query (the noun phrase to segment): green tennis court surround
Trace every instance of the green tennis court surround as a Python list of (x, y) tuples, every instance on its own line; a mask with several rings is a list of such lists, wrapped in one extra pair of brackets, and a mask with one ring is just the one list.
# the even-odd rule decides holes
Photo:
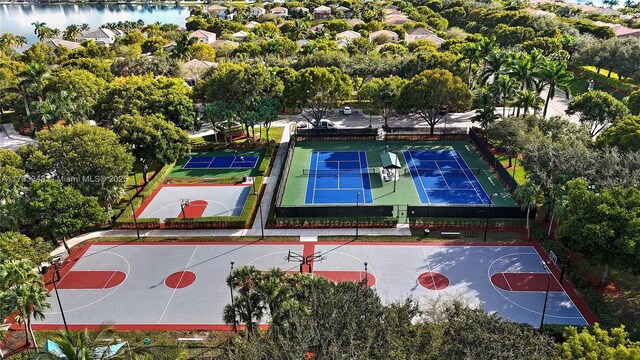
[[(339, 173), (340, 177), (345, 176), (350, 176), (351, 169), (343, 169), (341, 161), (339, 171), (335, 169), (326, 169), (311, 166), (313, 153), (324, 152), (334, 153), (343, 152), (361, 152), (366, 154), (366, 166), (362, 166), (357, 169), (357, 176), (361, 173), (369, 178), (371, 190), (372, 202), (364, 202), (360, 199), (360, 205), (424, 205), (417, 191), (410, 171), (402, 151), (457, 151), (466, 165), (464, 169), (458, 169), (461, 174), (469, 173), (473, 174), (484, 191), (488, 194), (498, 193), (492, 200), (493, 206), (516, 206), (515, 202), (496, 176), (476, 151), (472, 144), (467, 141), (387, 141), (319, 141), (300, 141), (296, 144), (287, 178), (282, 180), (286, 182), (280, 206), (314, 206), (304, 200), (308, 192), (309, 177), (322, 177), (326, 175), (322, 171), (329, 170), (333, 174)], [(386, 143), (388, 151), (396, 155), (401, 167), (397, 173), (396, 190), (394, 193), (394, 180), (384, 168), (380, 155), (386, 152)], [(431, 169), (444, 172), (455, 173), (456, 169), (438, 169), (434, 166), (425, 165), (420, 171), (427, 172)], [(487, 206), (482, 204), (467, 204), (471, 206)], [(355, 198), (351, 203), (355, 204)]]

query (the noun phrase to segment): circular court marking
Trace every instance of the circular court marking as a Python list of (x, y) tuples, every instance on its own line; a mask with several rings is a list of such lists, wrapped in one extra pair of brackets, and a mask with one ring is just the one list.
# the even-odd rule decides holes
[(196, 275), (192, 272), (188, 271), (180, 271), (172, 274), (168, 276), (165, 280), (165, 285), (170, 288), (177, 289), (184, 288), (194, 283), (196, 279)]
[(431, 290), (443, 290), (449, 286), (449, 279), (445, 276), (439, 273), (435, 272), (426, 272), (421, 274), (418, 278), (418, 282), (424, 287)]

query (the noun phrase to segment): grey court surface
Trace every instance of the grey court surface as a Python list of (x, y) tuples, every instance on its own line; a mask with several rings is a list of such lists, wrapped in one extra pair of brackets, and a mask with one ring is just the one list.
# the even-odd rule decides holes
[[(499, 312), (504, 318), (539, 326), (545, 291), (518, 291), (514, 281), (512, 289), (503, 290), (490, 280), (498, 273), (546, 275), (538, 252), (533, 245), (505, 246), (483, 246), (386, 243), (352, 243), (347, 245), (336, 243), (259, 243), (143, 243), (134, 244), (96, 243), (85, 247), (82, 257), (63, 270), (59, 293), (67, 321), (74, 328), (109, 323), (120, 329), (228, 329), (222, 320), (223, 307), (230, 302), (230, 292), (225, 283), (232, 260), (237, 266), (250, 265), (263, 269), (277, 267), (297, 272), (299, 264), (289, 263), (285, 259), (289, 250), (304, 254), (322, 253), (324, 260), (314, 264), (313, 271), (319, 273), (345, 274), (363, 271), (364, 262), (368, 262), (368, 272), (375, 280), (373, 286), (385, 302), (401, 300), (409, 296), (425, 304), (432, 298), (444, 295), (464, 294), (465, 298), (483, 305), (488, 312)], [(546, 323), (587, 324), (583, 313), (589, 312), (559, 287), (550, 293), (546, 316)], [(36, 329), (60, 328), (62, 321), (56, 299), (51, 299), (52, 309), (46, 313), (46, 320), (34, 323)], [(432, 281), (434, 274), (446, 280), (446, 284), (434, 290), (424, 286), (425, 272)], [(169, 279), (176, 280), (177, 275), (182, 282), (181, 288), (168, 286)], [(191, 279), (181, 275), (184, 271), (191, 273)], [(122, 274), (122, 279), (116, 279), (115, 273)]]
[(146, 200), (135, 214), (140, 218), (159, 218), (162, 223), (167, 218), (177, 218), (182, 216), (181, 200), (187, 200), (191, 202), (185, 209), (187, 217), (233, 216), (240, 215), (251, 189), (251, 186), (187, 185), (163, 185)]

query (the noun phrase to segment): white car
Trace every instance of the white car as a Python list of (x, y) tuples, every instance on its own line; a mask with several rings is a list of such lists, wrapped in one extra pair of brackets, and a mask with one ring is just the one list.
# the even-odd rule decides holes
[(344, 115), (348, 115), (352, 114), (352, 110), (349, 106), (343, 108), (343, 113)]

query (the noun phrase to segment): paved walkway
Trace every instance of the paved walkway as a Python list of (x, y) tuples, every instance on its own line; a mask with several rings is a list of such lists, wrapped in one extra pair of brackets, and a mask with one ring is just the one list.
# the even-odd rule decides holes
[(0, 131), (0, 148), (11, 150), (15, 150), (22, 145), (35, 144), (35, 140), (29, 137), (18, 134), (15, 130), (12, 124), (8, 123), (9, 124), (1, 124)]

